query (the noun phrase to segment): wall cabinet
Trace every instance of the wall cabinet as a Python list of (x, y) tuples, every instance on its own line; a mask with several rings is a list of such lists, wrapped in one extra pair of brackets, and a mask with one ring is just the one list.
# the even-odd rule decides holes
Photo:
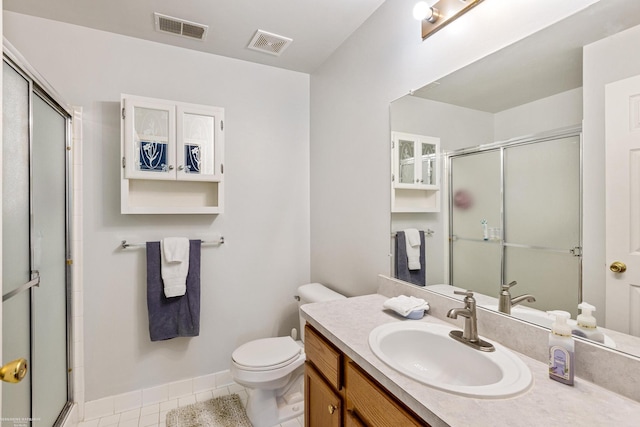
[(121, 94), (122, 128), (122, 213), (221, 213), (223, 205), (224, 108), (199, 105)]
[(307, 324), (305, 330), (305, 351), (307, 359), (305, 367), (305, 427), (346, 426), (351, 427), (367, 426), (386, 427), (409, 426), (427, 426), (427, 424), (414, 414), (366, 373), (354, 362), (336, 348), (318, 332)]
[(438, 212), (440, 208), (440, 174), (440, 142), (439, 138), (400, 132), (392, 132), (392, 212)]

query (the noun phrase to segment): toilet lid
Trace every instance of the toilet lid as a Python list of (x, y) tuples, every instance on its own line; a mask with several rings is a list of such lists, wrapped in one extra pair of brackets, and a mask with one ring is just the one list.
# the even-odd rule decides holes
[(237, 348), (232, 354), (232, 359), (239, 365), (251, 370), (262, 370), (279, 368), (289, 364), (299, 357), (302, 349), (290, 336), (282, 337), (259, 339), (244, 344)]

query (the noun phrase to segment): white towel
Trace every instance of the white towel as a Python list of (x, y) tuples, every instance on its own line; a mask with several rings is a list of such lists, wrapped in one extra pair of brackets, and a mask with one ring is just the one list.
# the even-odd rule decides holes
[(404, 229), (405, 235), (406, 250), (408, 262), (408, 270), (421, 270), (420, 255), (420, 249), (421, 243), (420, 234), (417, 229)]
[(421, 309), (428, 310), (430, 305), (423, 299), (411, 296), (401, 295), (400, 296), (391, 298), (387, 300), (382, 304), (385, 309), (390, 309), (401, 315), (405, 317), (413, 311)]
[(167, 298), (181, 296), (186, 293), (186, 280), (189, 268), (189, 239), (182, 237), (165, 238), (161, 242), (161, 273), (164, 286), (164, 293)]

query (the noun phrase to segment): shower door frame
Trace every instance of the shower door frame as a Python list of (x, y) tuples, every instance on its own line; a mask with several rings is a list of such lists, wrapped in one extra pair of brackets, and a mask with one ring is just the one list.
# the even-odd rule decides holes
[[(29, 188), (30, 234), (33, 230), (33, 196), (31, 163), (33, 142), (33, 98), (37, 96), (64, 118), (65, 126), (65, 145), (66, 149), (65, 162), (65, 252), (66, 264), (65, 269), (66, 323), (65, 328), (67, 372), (66, 381), (66, 402), (60, 411), (54, 424), (55, 427), (61, 426), (66, 422), (74, 403), (73, 350), (73, 334), (72, 325), (73, 315), (72, 310), (73, 280), (72, 273), (73, 255), (72, 240), (72, 215), (73, 211), (72, 198), (73, 168), (72, 151), (72, 123), (73, 113), (61, 97), (48, 83), (22, 56), (14, 47), (5, 40), (3, 44), (3, 61), (29, 82), (29, 124), (28, 128), (29, 148)], [(30, 287), (30, 331), (31, 335), (29, 361), (33, 358), (36, 347), (34, 340), (35, 335), (33, 318), (34, 308), (34, 289)], [(33, 258), (33, 237), (30, 237), (30, 246), (31, 258)], [(33, 391), (30, 391), (31, 397), (30, 408), (33, 417)], [(32, 390), (33, 381), (30, 386)]]
[[(500, 282), (505, 284), (505, 253), (507, 247), (515, 247), (525, 249), (541, 250), (551, 252), (570, 254), (578, 258), (578, 300), (576, 304), (582, 301), (583, 295), (583, 259), (582, 255), (583, 249), (583, 145), (582, 126), (564, 128), (524, 137), (511, 139), (448, 152), (444, 154), (447, 182), (446, 182), (448, 198), (448, 219), (445, 223), (447, 228), (448, 242), (448, 282), (451, 286), (454, 280), (453, 263), (453, 243), (457, 239), (453, 232), (453, 174), (451, 160), (458, 157), (493, 151), (500, 151), (500, 227), (501, 231), (500, 242)], [(551, 141), (570, 137), (579, 137), (579, 143), (579, 202), (578, 247), (566, 250), (529, 245), (507, 243), (504, 238), (505, 232), (505, 150), (513, 147)], [(500, 289), (497, 283), (496, 290), (496, 296)]]

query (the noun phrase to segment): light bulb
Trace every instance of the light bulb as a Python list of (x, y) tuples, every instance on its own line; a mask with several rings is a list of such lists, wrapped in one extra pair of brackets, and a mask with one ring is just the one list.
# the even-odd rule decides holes
[(431, 7), (425, 2), (424, 1), (420, 1), (414, 6), (413, 11), (413, 16), (416, 20), (420, 21), (424, 19), (429, 15)]
[(435, 22), (437, 19), (437, 11), (431, 6), (438, 1), (431, 0), (430, 2), (422, 1), (419, 2), (414, 6), (413, 13), (414, 18), (419, 21), (426, 20), (430, 22)]

